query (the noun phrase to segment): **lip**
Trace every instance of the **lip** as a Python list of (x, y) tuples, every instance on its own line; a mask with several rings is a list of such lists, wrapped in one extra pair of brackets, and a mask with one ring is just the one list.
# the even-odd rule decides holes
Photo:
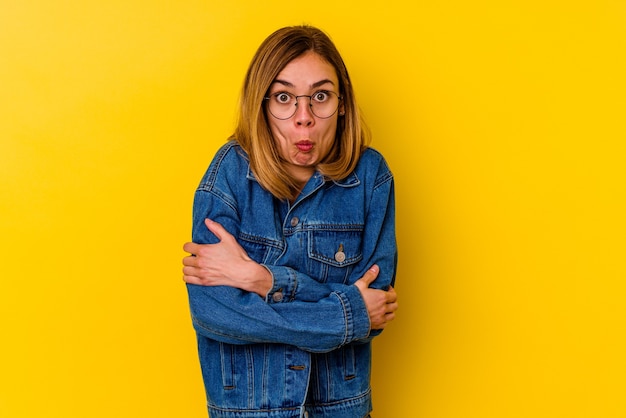
[(299, 151), (304, 152), (310, 152), (314, 147), (314, 145), (312, 141), (308, 140), (303, 140), (296, 142), (295, 146)]

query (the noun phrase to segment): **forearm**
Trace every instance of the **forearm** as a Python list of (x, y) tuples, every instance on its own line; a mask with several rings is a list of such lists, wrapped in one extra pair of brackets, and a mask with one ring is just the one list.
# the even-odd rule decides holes
[(369, 320), (365, 306), (357, 288), (353, 286), (348, 287), (346, 292), (333, 292), (317, 302), (304, 302), (296, 301), (268, 304), (255, 294), (228, 287), (219, 286), (213, 287), (187, 285), (194, 327), (199, 334), (219, 341), (236, 344), (259, 343), (280, 343), (294, 345), (308, 351), (317, 352), (330, 351), (350, 342), (366, 338), (369, 333)]

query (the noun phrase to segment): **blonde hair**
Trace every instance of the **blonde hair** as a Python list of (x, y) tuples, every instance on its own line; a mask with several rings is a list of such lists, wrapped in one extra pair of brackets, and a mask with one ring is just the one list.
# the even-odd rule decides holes
[(277, 76), (289, 62), (309, 51), (316, 53), (335, 68), (339, 82), (339, 91), (342, 98), (342, 108), (345, 113), (338, 120), (335, 142), (329, 153), (317, 167), (318, 171), (327, 178), (333, 180), (340, 180), (348, 176), (355, 168), (361, 155), (369, 140), (369, 132), (361, 116), (346, 67), (336, 47), (327, 35), (319, 29), (309, 26), (294, 26), (280, 29), (268, 36), (258, 49), (251, 62), (246, 75), (241, 93), (237, 125), (231, 139), (235, 139), (249, 156), (251, 169), (261, 186), (280, 199), (291, 199), (298, 193), (299, 187), (287, 171), (271, 133), (264, 104), (267, 92)]

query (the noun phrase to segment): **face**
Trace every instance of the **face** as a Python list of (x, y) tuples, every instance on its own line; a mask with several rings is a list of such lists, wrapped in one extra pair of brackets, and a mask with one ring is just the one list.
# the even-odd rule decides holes
[[(280, 154), (287, 164), (289, 173), (298, 181), (306, 182), (314, 172), (316, 166), (329, 152), (334, 144), (339, 114), (342, 110), (341, 106), (331, 117), (323, 119), (314, 115), (311, 110), (308, 97), (299, 97), (295, 115), (285, 120), (277, 119), (268, 112), (269, 125)], [(289, 93), (294, 96), (307, 95), (313, 95), (320, 91), (333, 92), (340, 96), (338, 79), (334, 67), (314, 52), (308, 52), (303, 55), (291, 61), (278, 75), (271, 86), (269, 92), (269, 96), (282, 92)]]

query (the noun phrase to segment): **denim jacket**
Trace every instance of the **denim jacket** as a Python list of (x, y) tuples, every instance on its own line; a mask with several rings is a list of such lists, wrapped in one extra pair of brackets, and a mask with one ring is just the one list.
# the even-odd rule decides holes
[(354, 172), (342, 181), (329, 181), (317, 172), (310, 179), (294, 203), (278, 200), (260, 186), (250, 169), (248, 157), (235, 141), (230, 141), (217, 152), (195, 194), (193, 213), (193, 242), (214, 244), (218, 240), (204, 225), (205, 217), (219, 222), (235, 237), (251, 258), (265, 266), (272, 273), (273, 285), (266, 297), (229, 287), (187, 285), (193, 325), (197, 333), (199, 354), (210, 416), (214, 418), (299, 417), (349, 418), (367, 416), (372, 409), (370, 379), (371, 339), (381, 331), (371, 331), (366, 306), (355, 283), (374, 263), (380, 266), (380, 274), (372, 286), (385, 289), (394, 282), (397, 258), (393, 177), (383, 157), (371, 148), (364, 151)]

